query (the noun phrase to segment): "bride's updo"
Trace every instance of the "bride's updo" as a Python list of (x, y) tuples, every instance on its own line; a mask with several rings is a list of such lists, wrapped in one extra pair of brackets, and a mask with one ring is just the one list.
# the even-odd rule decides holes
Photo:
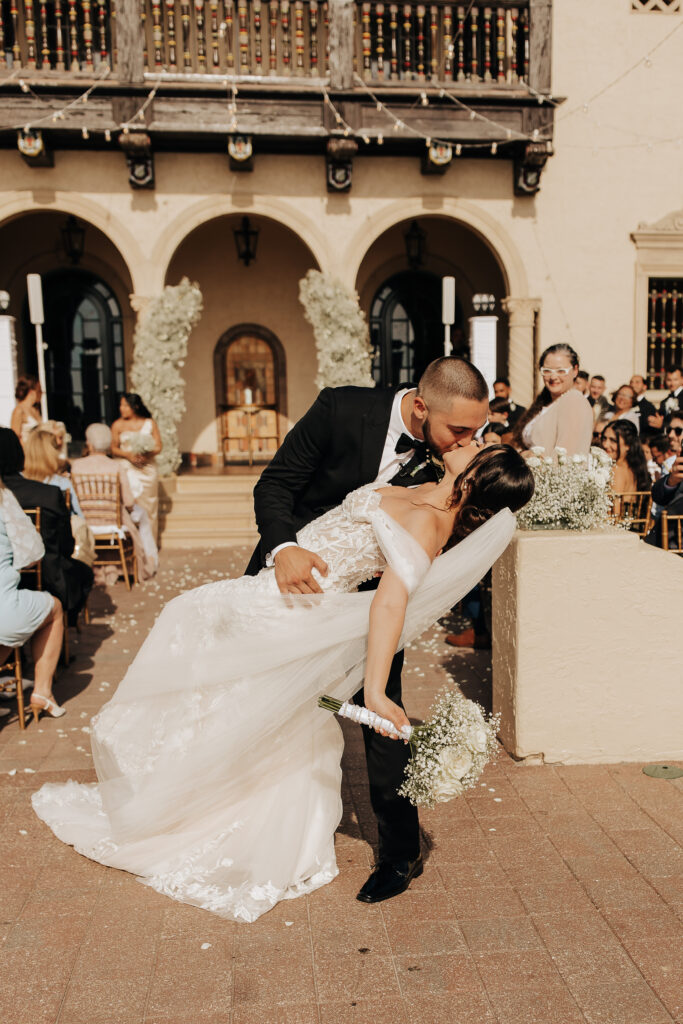
[(450, 507), (458, 506), (449, 547), (461, 540), (503, 508), (516, 512), (530, 500), (534, 492), (534, 477), (524, 458), (511, 445), (499, 444), (482, 449), (469, 464), (466, 470), (455, 479)]

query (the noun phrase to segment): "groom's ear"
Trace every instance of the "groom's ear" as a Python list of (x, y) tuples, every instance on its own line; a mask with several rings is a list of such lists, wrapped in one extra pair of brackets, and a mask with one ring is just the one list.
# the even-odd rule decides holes
[(422, 397), (418, 394), (416, 394), (413, 399), (413, 413), (423, 422), (426, 418), (428, 413), (428, 409)]

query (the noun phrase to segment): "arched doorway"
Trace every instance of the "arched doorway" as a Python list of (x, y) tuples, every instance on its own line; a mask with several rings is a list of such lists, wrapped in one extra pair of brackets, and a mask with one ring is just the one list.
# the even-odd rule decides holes
[(373, 369), (375, 380), (383, 385), (395, 385), (416, 380), (429, 362), (443, 354), (444, 335), (441, 290), (443, 276), (453, 276), (456, 281), (456, 301), (455, 320), (450, 332), (454, 353), (472, 357), (478, 333), (482, 330), (480, 296), (492, 296), (493, 314), (496, 318), (494, 344), (495, 373), (508, 375), (508, 327), (501, 301), (509, 293), (503, 268), (492, 245), (477, 232), (456, 219), (436, 214), (425, 215), (397, 221), (374, 239), (360, 262), (355, 284), (362, 308), (368, 315), (375, 355)]
[(231, 463), (269, 461), (277, 449), (283, 432), (282, 423), (286, 415), (286, 375), (284, 350), (278, 338), (263, 326), (243, 323), (232, 328), (221, 337), (214, 351), (214, 375), (216, 391), (216, 409), (219, 426), (219, 445), (225, 461)]
[[(372, 375), (379, 386), (388, 387), (417, 381), (429, 362), (443, 354), (443, 330), (440, 319), (441, 307), (441, 277), (427, 271), (403, 271), (393, 275), (381, 285), (375, 294), (370, 311), (370, 332), (373, 349)], [(456, 304), (456, 319), (451, 334), (455, 353), (466, 354), (462, 305), (458, 300)]]
[[(122, 311), (114, 292), (103, 280), (91, 272), (75, 268), (64, 268), (43, 274), (43, 292), (45, 319), (44, 338), (46, 343), (45, 364), (50, 417), (64, 422), (73, 440), (83, 440), (85, 427), (90, 423), (101, 421), (111, 423), (118, 414), (118, 396), (125, 388), (125, 374)], [(23, 312), (24, 366), (28, 372), (37, 372), (34, 333), (25, 303)]]

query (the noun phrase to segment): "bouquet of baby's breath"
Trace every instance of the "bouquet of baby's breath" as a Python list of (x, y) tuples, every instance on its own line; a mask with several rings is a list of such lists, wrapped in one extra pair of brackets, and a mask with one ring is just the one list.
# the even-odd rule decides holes
[(155, 443), (154, 439), (151, 435), (140, 432), (135, 432), (126, 442), (126, 446), (132, 454), (139, 455), (146, 455), (153, 451), (155, 447)]
[(398, 792), (416, 806), (433, 807), (436, 803), (449, 801), (475, 785), (485, 766), (497, 750), (496, 735), (501, 716), (493, 716), (487, 721), (484, 711), (479, 705), (463, 696), (457, 689), (445, 687), (432, 707), (429, 720), (422, 725), (406, 727), (400, 734), (391, 722), (364, 708), (325, 696), (319, 699), (319, 706), (355, 721), (383, 730), (408, 742), (411, 749), (411, 758), (406, 767), (404, 780)]
[(547, 456), (543, 447), (534, 447), (526, 461), (534, 473), (535, 487), (533, 498), (517, 514), (517, 524), (522, 529), (553, 529), (586, 530), (607, 524), (612, 506), (611, 491), (612, 461), (601, 448), (592, 447), (588, 456), (580, 455), (568, 456), (565, 448), (555, 447), (554, 456)]

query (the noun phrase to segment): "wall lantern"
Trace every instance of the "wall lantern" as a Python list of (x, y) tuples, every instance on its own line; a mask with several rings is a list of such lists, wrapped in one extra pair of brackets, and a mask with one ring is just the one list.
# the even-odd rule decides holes
[(420, 227), (417, 221), (413, 220), (408, 230), (404, 235), (408, 263), (411, 270), (417, 270), (422, 267), (424, 259), (426, 234)]
[(242, 218), (240, 227), (234, 229), (234, 234), (238, 257), (247, 267), (255, 259), (256, 254), (259, 229), (251, 227), (249, 218), (246, 216)]
[(72, 214), (70, 215), (61, 231), (63, 247), (66, 254), (70, 262), (75, 266), (79, 263), (84, 251), (84, 247), (85, 229)]
[(485, 293), (474, 294), (472, 301), (476, 315), (493, 313), (496, 301), (494, 295)]

